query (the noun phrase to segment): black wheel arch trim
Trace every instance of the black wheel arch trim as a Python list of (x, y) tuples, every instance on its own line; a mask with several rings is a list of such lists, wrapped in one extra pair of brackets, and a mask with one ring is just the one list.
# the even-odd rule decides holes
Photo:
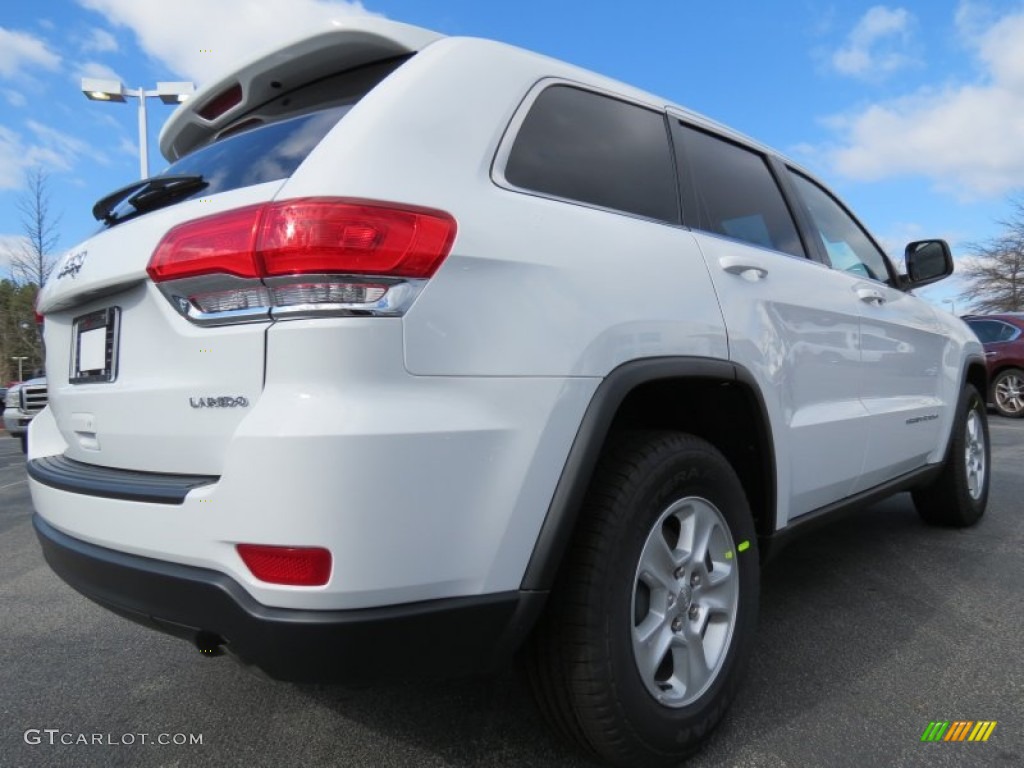
[(764, 399), (753, 375), (742, 366), (727, 360), (696, 357), (661, 357), (630, 361), (614, 369), (604, 378), (591, 399), (575, 437), (553, 495), (521, 584), (521, 590), (550, 590), (569, 544), (590, 481), (616, 414), (626, 397), (640, 385), (675, 379), (703, 379), (741, 384), (752, 393), (761, 417), (759, 426), (768, 452), (765, 483), (769, 520), (776, 521), (776, 466), (773, 440)]
[(986, 358), (982, 355), (976, 354), (968, 354), (965, 358), (961, 371), (960, 386), (960, 391), (966, 383), (970, 381), (969, 373), (972, 368), (978, 368), (984, 379), (984, 385), (978, 392), (985, 398), (989, 383), (990, 383)]

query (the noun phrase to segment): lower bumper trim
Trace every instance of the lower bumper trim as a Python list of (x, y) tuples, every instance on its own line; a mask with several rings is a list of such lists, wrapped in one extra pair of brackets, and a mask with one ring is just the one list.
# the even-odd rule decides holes
[(341, 611), (298, 610), (269, 607), (258, 602), (230, 577), (220, 572), (132, 555), (90, 544), (60, 532), (35, 513), (33, 521), (46, 561), (58, 576), (86, 597), (133, 621), (203, 646), (212, 636), (223, 640), (228, 650), (243, 663), (257, 667), (272, 678), (297, 682), (363, 683), (386, 678), (435, 678), (489, 671), (508, 659), (530, 630), (544, 604), (546, 592), (512, 592), (470, 597), (450, 598), (401, 605)]

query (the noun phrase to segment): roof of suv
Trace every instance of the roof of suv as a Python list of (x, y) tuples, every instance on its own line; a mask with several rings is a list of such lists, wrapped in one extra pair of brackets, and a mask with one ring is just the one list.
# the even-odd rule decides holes
[[(282, 94), (332, 73), (370, 62), (415, 53), (440, 40), (457, 40), (430, 30), (380, 18), (356, 16), (334, 21), (328, 30), (301, 38), (263, 53), (251, 61), (202, 88), (171, 115), (160, 134), (160, 149), (165, 158), (172, 162), (207, 143), (220, 131), (246, 112)], [(517, 51), (533, 59), (551, 61), (551, 76), (577, 79), (591, 87), (602, 88), (659, 109), (670, 109), (686, 119), (766, 153), (781, 155), (778, 151), (728, 126), (658, 96), (605, 76), (547, 56), (492, 40), (479, 41)], [(788, 163), (810, 177), (816, 176), (786, 158)], [(223, 100), (230, 105), (218, 111), (217, 100)]]
[(277, 46), (223, 77), (200, 88), (196, 94), (172, 113), (160, 134), (160, 149), (165, 158), (173, 162), (206, 142), (217, 132), (241, 114), (288, 91), (309, 83), (329, 72), (336, 72), (371, 61), (376, 61), (413, 53), (444, 37), (439, 33), (409, 25), (372, 17), (351, 17), (334, 23), (323, 32), (305, 36), (283, 46)]

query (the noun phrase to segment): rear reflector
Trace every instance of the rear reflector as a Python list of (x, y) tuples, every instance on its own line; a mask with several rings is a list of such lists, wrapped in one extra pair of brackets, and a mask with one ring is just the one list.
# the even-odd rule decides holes
[(249, 544), (237, 544), (236, 548), (242, 560), (256, 578), (262, 581), (275, 584), (294, 586), (321, 586), (326, 584), (330, 577), (332, 562), (331, 554), (327, 549), (316, 547), (284, 547)]
[(217, 274), (254, 278), (307, 274), (376, 275), (399, 278), (430, 278), (448, 255), (457, 229), (453, 217), (440, 211), (336, 199), (309, 198), (242, 208), (198, 219), (174, 227), (162, 239), (149, 262), (148, 273), (155, 282)]

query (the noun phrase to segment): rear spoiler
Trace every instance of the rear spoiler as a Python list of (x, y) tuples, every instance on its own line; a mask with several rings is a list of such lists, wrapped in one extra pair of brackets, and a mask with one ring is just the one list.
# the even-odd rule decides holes
[(438, 33), (408, 25), (373, 17), (348, 17), (334, 22), (329, 30), (303, 38), (260, 57), (231, 74), (203, 87), (172, 114), (159, 135), (160, 151), (169, 162), (173, 162), (206, 143), (225, 126), (242, 114), (280, 95), (327, 75), (390, 58), (417, 52), (444, 36)]

